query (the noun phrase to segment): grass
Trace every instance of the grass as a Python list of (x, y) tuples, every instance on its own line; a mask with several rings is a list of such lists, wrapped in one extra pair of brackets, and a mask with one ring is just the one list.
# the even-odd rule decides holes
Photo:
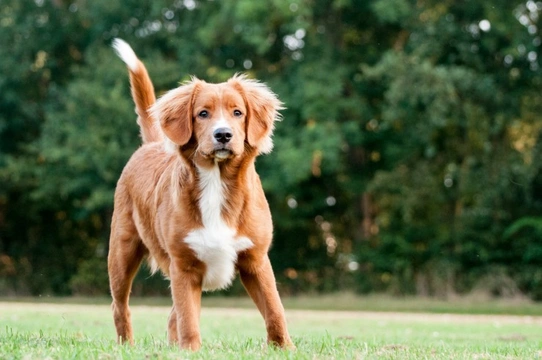
[[(293, 353), (265, 346), (265, 327), (260, 315), (252, 308), (238, 308), (245, 302), (237, 300), (236, 307), (212, 307), (230, 305), (229, 299), (206, 298), (201, 317), (203, 349), (196, 353), (185, 352), (167, 344), (165, 330), (169, 307), (137, 305), (131, 307), (136, 341), (135, 347), (116, 345), (109, 305), (76, 304), (63, 303), (61, 298), (56, 304), (39, 302), (0, 302), (0, 359), (259, 359), (509, 359), (525, 359), (542, 358), (542, 317), (530, 315), (491, 315), (457, 314), (437, 314), (423, 313), (416, 309), (410, 312), (315, 311), (287, 309), (290, 332), (298, 350)], [(373, 306), (387, 302), (400, 311), (403, 301), (382, 298), (355, 298)], [(537, 304), (522, 304), (529, 314), (533, 312)], [(314, 309), (319, 302), (311, 298), (304, 298)], [(453, 309), (453, 302), (446, 306)], [(492, 314), (503, 312), (498, 309)], [(502, 309), (504, 303), (496, 307)], [(459, 309), (465, 306), (459, 303)], [(430, 300), (419, 300), (423, 303)]]

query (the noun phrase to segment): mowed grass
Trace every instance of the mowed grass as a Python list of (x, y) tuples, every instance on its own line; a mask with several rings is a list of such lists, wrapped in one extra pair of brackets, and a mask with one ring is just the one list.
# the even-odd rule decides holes
[(165, 330), (169, 307), (136, 305), (131, 308), (136, 342), (134, 346), (116, 345), (111, 313), (109, 305), (17, 302), (0, 302), (0, 359), (531, 359), (542, 358), (542, 317), (530, 315), (514, 315), (438, 314), (406, 312), (315, 311), (287, 309), (289, 329), (297, 350), (287, 351), (265, 346), (265, 327), (260, 315), (254, 308), (234, 308), (204, 307), (201, 314), (202, 350), (196, 353), (182, 351), (167, 343)]

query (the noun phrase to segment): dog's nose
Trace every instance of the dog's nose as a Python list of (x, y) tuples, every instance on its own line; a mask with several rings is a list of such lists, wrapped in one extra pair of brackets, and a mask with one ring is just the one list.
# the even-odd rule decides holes
[(229, 142), (233, 136), (232, 130), (229, 128), (219, 128), (214, 131), (213, 135), (216, 141), (217, 141), (224, 144)]

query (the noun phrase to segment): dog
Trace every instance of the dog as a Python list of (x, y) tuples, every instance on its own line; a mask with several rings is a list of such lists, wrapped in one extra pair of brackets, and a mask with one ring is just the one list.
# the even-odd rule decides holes
[(279, 120), (282, 104), (274, 93), (264, 84), (241, 75), (235, 75), (224, 83), (212, 84), (195, 78), (168, 92), (156, 100), (153, 86), (145, 67), (128, 44), (120, 39), (114, 39), (113, 48), (128, 67), (131, 87), (143, 144), (131, 157), (119, 178), (115, 192), (108, 258), (108, 265), (114, 322), (119, 342), (133, 344), (133, 333), (128, 302), (134, 277), (142, 261), (147, 258), (153, 271), (159, 270), (170, 280), (173, 305), (168, 321), (168, 340), (184, 349), (197, 350), (201, 347), (199, 320), (202, 292), (228, 288), (238, 271), (245, 288), (264, 318), (269, 344), (291, 349), (295, 348), (288, 333), (284, 312), (268, 255), (273, 229), (270, 211), (259, 177), (255, 170), (255, 160), (258, 155), (271, 151), (274, 122)]

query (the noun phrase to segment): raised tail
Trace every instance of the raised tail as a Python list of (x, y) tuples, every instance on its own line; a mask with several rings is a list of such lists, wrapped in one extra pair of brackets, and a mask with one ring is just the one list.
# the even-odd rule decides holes
[(148, 110), (156, 101), (153, 84), (144, 65), (137, 57), (135, 53), (128, 43), (118, 38), (113, 41), (112, 45), (117, 54), (126, 64), (129, 70), (130, 76), (131, 91), (136, 107), (136, 112), (138, 116), (138, 123), (140, 127), (141, 136), (144, 143), (163, 141), (163, 134), (158, 122), (152, 117)]

